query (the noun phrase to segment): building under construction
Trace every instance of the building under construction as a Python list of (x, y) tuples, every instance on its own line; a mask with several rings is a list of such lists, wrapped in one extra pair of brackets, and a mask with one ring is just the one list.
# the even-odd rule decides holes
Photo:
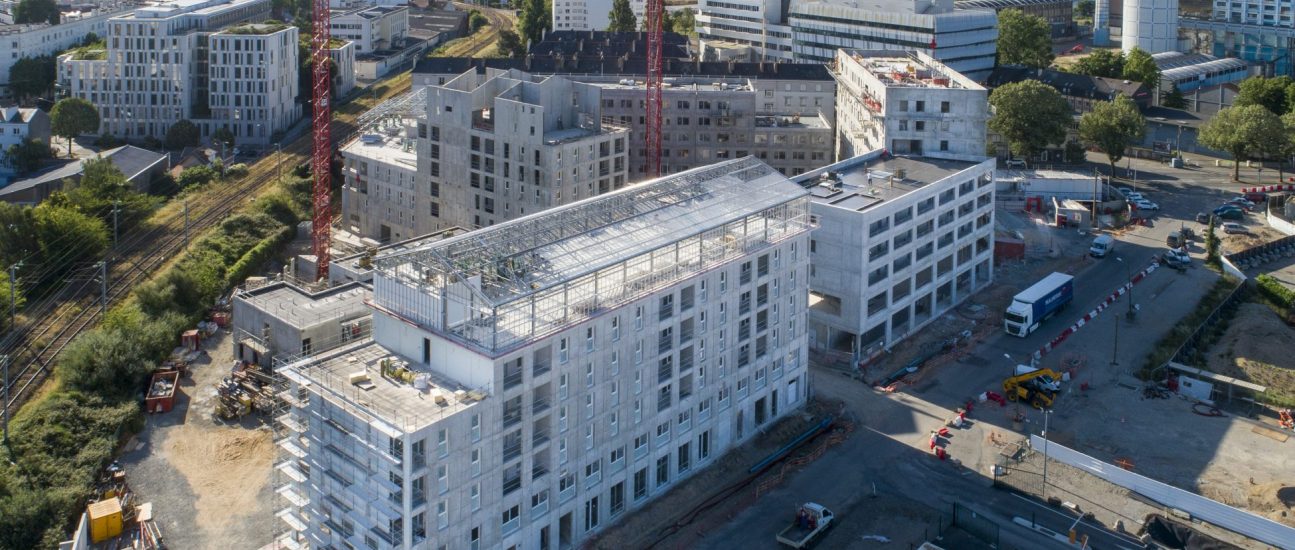
[(767, 424), (806, 403), (806, 310), (811, 202), (807, 191), (756, 159), (745, 158), (696, 169), (375, 259), (372, 338), (330, 351), (280, 361), (289, 406), (277, 419), (282, 458), (276, 467), (283, 507), (279, 515), (294, 534), (281, 540), (318, 547), (568, 548), (705, 466)]

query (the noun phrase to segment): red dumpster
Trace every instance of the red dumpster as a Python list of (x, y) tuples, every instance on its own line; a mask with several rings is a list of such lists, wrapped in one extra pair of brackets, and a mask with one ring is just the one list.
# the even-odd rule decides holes
[(172, 410), (178, 383), (179, 372), (175, 371), (155, 373), (150, 381), (148, 393), (146, 399), (146, 411), (152, 413), (163, 413)]
[(181, 342), (181, 346), (190, 351), (196, 351), (200, 348), (201, 338), (198, 330), (194, 329), (192, 330), (188, 330), (182, 333)]

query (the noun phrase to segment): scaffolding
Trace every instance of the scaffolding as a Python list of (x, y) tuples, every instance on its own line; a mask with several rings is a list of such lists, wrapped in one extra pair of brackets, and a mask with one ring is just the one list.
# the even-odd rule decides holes
[(679, 173), (617, 192), (473, 232), (415, 250), (380, 258), (376, 263), (374, 305), (381, 310), (472, 345), (492, 355), (522, 343), (538, 339), (685, 278), (811, 230), (807, 192), (758, 160), (745, 158)]

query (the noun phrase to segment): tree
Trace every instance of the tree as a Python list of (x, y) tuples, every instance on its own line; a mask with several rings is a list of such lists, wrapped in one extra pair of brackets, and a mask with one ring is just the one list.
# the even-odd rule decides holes
[(1114, 101), (1095, 103), (1093, 110), (1081, 116), (1079, 123), (1079, 134), (1081, 139), (1099, 149), (1107, 155), (1112, 177), (1114, 176), (1116, 163), (1121, 160), (1127, 147), (1140, 142), (1145, 135), (1145, 120), (1132, 100), (1121, 93)]
[(39, 168), (43, 161), (53, 156), (50, 146), (42, 141), (35, 139), (27, 139), (20, 144), (12, 145), (6, 152), (8, 162), (21, 173), (31, 172)]
[(1163, 94), (1161, 100), (1161, 106), (1173, 109), (1184, 109), (1187, 105), (1186, 98), (1176, 84), (1172, 84), (1171, 89)]
[(1089, 19), (1093, 18), (1095, 13), (1095, 4), (1094, 0), (1080, 0), (1077, 4), (1075, 10), (1075, 16)]
[(1135, 46), (1125, 56), (1122, 72), (1123, 78), (1134, 82), (1140, 82), (1153, 90), (1159, 86), (1160, 72), (1151, 54)]
[(1101, 49), (1094, 49), (1090, 54), (1078, 60), (1073, 67), (1073, 72), (1090, 76), (1113, 78), (1121, 78), (1123, 74), (1124, 56), (1119, 50)]
[(1026, 80), (1004, 85), (994, 90), (989, 99), (995, 113), (988, 122), (988, 128), (1006, 139), (1012, 154), (1027, 158), (1035, 156), (1049, 144), (1061, 144), (1065, 138), (1067, 129), (1072, 123), (1071, 108), (1062, 96), (1053, 88), (1036, 80)]
[(74, 263), (97, 256), (108, 248), (109, 234), (107, 227), (103, 221), (71, 208), (54, 204), (47, 201), (31, 209), (32, 218), (35, 223), (35, 240), (38, 244), (42, 257), (48, 262), (47, 267), (54, 273), (63, 273), (66, 268)]
[(1052, 52), (1051, 27), (1043, 17), (1024, 14), (1020, 9), (1005, 9), (998, 12), (999, 32), (997, 43), (997, 61), (999, 65), (1022, 65), (1034, 68), (1045, 68), (1050, 65), (1054, 57)]
[(546, 0), (522, 0), (517, 25), (519, 36), (523, 43), (536, 43), (540, 41), (546, 31), (551, 29), (551, 8)]
[(1217, 236), (1216, 231), (1216, 222), (1217, 216), (1209, 215), (1209, 224), (1205, 236), (1205, 244), (1207, 252), (1207, 257), (1206, 261), (1212, 264), (1219, 264), (1219, 250), (1220, 240)]
[(60, 11), (54, 0), (20, 0), (13, 8), (13, 15), (15, 24), (39, 23), (48, 23), (52, 25), (60, 24)]
[(51, 111), (51, 125), (52, 133), (58, 136), (68, 138), (68, 155), (71, 156), (71, 150), (72, 140), (82, 134), (98, 131), (100, 123), (99, 114), (96, 107), (85, 99), (71, 97), (60, 100)]
[(671, 25), (669, 30), (673, 32), (692, 36), (696, 36), (695, 23), (695, 11), (690, 7), (675, 12), (670, 20)]
[(176, 182), (182, 189), (198, 185), (203, 185), (218, 178), (218, 175), (215, 170), (207, 166), (203, 166), (199, 165), (190, 167), (183, 170), (179, 175)]
[(10, 70), (9, 75), (10, 88), (19, 98), (23, 98), (42, 95), (52, 87), (56, 79), (56, 67), (54, 57), (46, 55), (37, 57), (25, 57), (16, 61)]
[(609, 13), (609, 24), (606, 31), (613, 32), (634, 32), (637, 28), (637, 20), (631, 8), (628, 0), (613, 0), (611, 11)]
[(509, 29), (504, 29), (499, 32), (499, 37), (496, 48), (498, 53), (504, 57), (520, 57), (525, 55), (525, 48), (517, 34)]
[(1239, 181), (1239, 167), (1240, 163), (1265, 153), (1265, 140), (1283, 131), (1280, 119), (1261, 105), (1235, 106), (1221, 110), (1199, 130), (1198, 142), (1204, 146), (1231, 154), (1234, 160), (1233, 181)]
[(167, 150), (180, 150), (187, 147), (196, 147), (200, 145), (201, 141), (200, 131), (197, 126), (188, 120), (180, 120), (167, 129), (164, 145)]
[(1295, 82), (1289, 77), (1268, 78), (1256, 75), (1241, 82), (1238, 94), (1234, 102), (1234, 106), (1260, 105), (1276, 115), (1280, 116), (1285, 114), (1291, 110), (1288, 94), (1295, 93)]
[(1064, 159), (1066, 163), (1074, 164), (1083, 163), (1086, 159), (1086, 150), (1081, 143), (1075, 140), (1069, 140), (1064, 144), (1063, 151)]
[(469, 13), (469, 25), (470, 31), (474, 33), (483, 27), (489, 24), (489, 22), (487, 18), (477, 10), (471, 10)]
[(0, 270), (0, 309), (2, 309), (0, 317), (0, 327), (4, 327), (8, 330), (9, 316), (8, 314), (11, 309), (10, 298), (11, 291), (14, 297), (13, 309), (20, 310), (25, 306), (25, 297), (20, 283), (16, 288), (11, 289), (12, 282), (9, 279), (9, 272), (6, 270)]
[(212, 132), (212, 138), (213, 144), (222, 144), (227, 147), (233, 146), (235, 138), (231, 130), (227, 126), (223, 126)]
[(1285, 181), (1284, 170), (1286, 161), (1295, 155), (1295, 112), (1288, 112), (1280, 118), (1283, 129), (1281, 134), (1270, 141), (1268, 154), (1278, 160), (1279, 181)]

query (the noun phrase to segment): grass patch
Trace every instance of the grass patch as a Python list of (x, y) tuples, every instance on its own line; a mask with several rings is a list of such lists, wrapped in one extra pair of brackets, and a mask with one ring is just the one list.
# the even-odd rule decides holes
[(106, 41), (100, 39), (100, 41), (69, 49), (64, 52), (66, 54), (71, 54), (73, 60), (107, 60), (106, 49)]
[[(1234, 277), (1223, 276), (1202, 297), (1193, 311), (1174, 325), (1170, 331), (1159, 340), (1139, 372), (1142, 379), (1149, 379), (1153, 372), (1170, 361), (1178, 350), (1192, 335), (1227, 298), (1239, 283)], [(1226, 329), (1225, 324), (1216, 322), (1206, 333), (1196, 347), (1197, 350), (1206, 349), (1209, 343), (1218, 339)]]

